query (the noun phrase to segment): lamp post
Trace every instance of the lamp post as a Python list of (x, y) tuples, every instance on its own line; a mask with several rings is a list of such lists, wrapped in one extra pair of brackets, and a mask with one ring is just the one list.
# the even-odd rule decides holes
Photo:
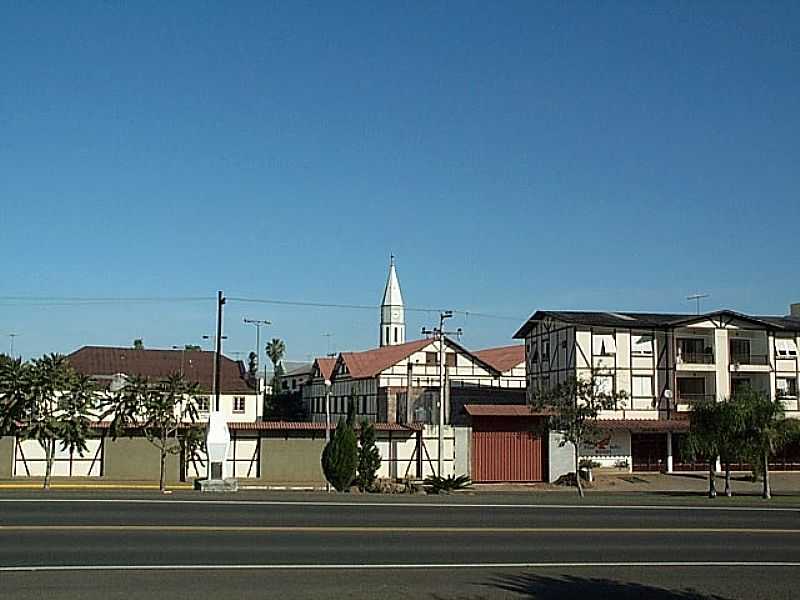
[[(243, 318), (243, 323), (253, 325), (257, 328), (256, 355), (256, 379), (258, 376), (258, 368), (260, 361), (260, 330), (262, 326), (267, 326), (272, 324), (271, 321), (263, 319), (255, 319)], [(266, 389), (266, 375), (263, 383), (265, 392)]]
[(445, 362), (445, 335), (455, 335), (459, 336), (463, 333), (461, 327), (452, 332), (444, 331), (444, 324), (445, 320), (453, 317), (453, 311), (448, 310), (440, 313), (440, 318), (439, 327), (432, 330), (422, 329), (423, 335), (433, 334), (435, 339), (439, 340), (439, 353), (438, 368), (439, 382), (438, 423), (437, 474), (442, 477), (443, 473), (444, 435), (443, 428), (445, 420), (445, 404), (444, 400), (445, 388), (444, 376)]
[(184, 344), (183, 346), (177, 345), (173, 345), (170, 347), (174, 350), (181, 350), (181, 354), (180, 373), (182, 379), (184, 375), (184, 361), (186, 348)]
[[(332, 384), (330, 380), (326, 379), (324, 382), (326, 390), (325, 403), (326, 420), (325, 425), (325, 436), (326, 446), (330, 442), (331, 414), (330, 408), (331, 390)], [(330, 484), (326, 479), (326, 491), (330, 492)]]

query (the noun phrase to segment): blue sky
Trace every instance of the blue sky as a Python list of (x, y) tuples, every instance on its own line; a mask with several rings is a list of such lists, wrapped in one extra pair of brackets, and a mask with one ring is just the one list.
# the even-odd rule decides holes
[[(795, 3), (588, 3), (287, 3), (52, 3), (6, 5), (0, 11), (0, 222), (2, 229), (0, 296), (177, 297), (212, 296), (221, 288), (228, 296), (374, 305), (380, 302), (389, 254), (394, 251), (407, 305), (419, 307), (449, 307), (507, 316), (511, 319), (458, 318), (466, 345), (474, 348), (507, 343), (522, 320), (536, 308), (692, 311), (684, 296), (699, 289), (712, 295), (704, 307), (784, 315), (790, 301), (800, 301), (800, 260), (797, 248), (800, 181), (800, 7)], [(27, 356), (93, 344), (124, 344), (141, 337), (150, 348), (195, 342), (214, 327), (214, 302), (45, 306), (0, 300), (0, 335), (17, 332), (16, 349)], [(251, 350), (255, 334), (241, 324), (242, 316), (272, 319), (268, 334), (286, 339), (289, 358), (300, 359), (327, 351), (326, 331), (335, 350), (368, 348), (376, 344), (378, 311), (318, 309), (230, 302), (226, 311), (227, 352)], [(433, 321), (434, 314), (409, 313), (408, 338)]]

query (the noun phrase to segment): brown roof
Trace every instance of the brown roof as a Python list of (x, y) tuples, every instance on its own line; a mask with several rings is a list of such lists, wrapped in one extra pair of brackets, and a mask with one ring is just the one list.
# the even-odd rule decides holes
[[(254, 422), (228, 422), (227, 425), (231, 430), (242, 431), (325, 431), (325, 423), (311, 422), (276, 421), (256, 421)], [(421, 430), (423, 426), (416, 424), (411, 424), (405, 425), (394, 423), (374, 423), (375, 431), (404, 431), (408, 432)], [(90, 423), (91, 428), (104, 430), (109, 429), (111, 425), (111, 421), (101, 421)], [(204, 425), (204, 423), (198, 421), (192, 425)], [(335, 429), (337, 423), (333, 423), (331, 427)], [(185, 423), (184, 426), (189, 427), (191, 423)]]
[(597, 427), (603, 430), (622, 430), (638, 432), (647, 432), (688, 431), (690, 423), (688, 419), (604, 419), (597, 419)]
[(315, 363), (316, 362), (322, 377), (326, 380), (330, 380), (336, 363), (336, 358), (328, 358), (330, 357), (323, 358), (321, 357), (316, 359)]
[(356, 379), (373, 377), (388, 368), (431, 344), (433, 340), (429, 339), (422, 339), (402, 344), (382, 347), (377, 349), (359, 352), (345, 352), (340, 355), (345, 363), (352, 378)]
[(547, 416), (552, 413), (546, 411), (534, 411), (529, 405), (499, 404), (465, 404), (464, 409), (470, 416), (515, 417)]
[[(174, 373), (183, 372), (187, 380), (198, 384), (203, 392), (210, 392), (212, 388), (214, 352), (195, 350), (172, 350), (138, 349), (114, 347), (84, 346), (67, 357), (68, 362), (79, 372), (99, 380), (108, 380), (116, 374), (145, 377), (155, 380), (161, 380)], [(243, 363), (221, 356), (220, 387), (221, 393), (253, 393), (253, 388), (246, 379)]]
[(525, 346), (520, 344), (486, 349), (473, 352), (474, 355), (500, 372), (508, 371), (517, 366), (525, 362)]

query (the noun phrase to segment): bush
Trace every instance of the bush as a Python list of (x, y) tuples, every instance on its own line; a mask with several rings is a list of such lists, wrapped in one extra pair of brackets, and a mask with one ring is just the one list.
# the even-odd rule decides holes
[(356, 474), (356, 469), (358, 461), (358, 451), (356, 435), (351, 426), (347, 424), (344, 420), (340, 420), (332, 438), (323, 450), (321, 462), (324, 474), (329, 483), (338, 491), (348, 491)]
[(452, 475), (445, 477), (434, 475), (425, 479), (425, 484), (430, 487), (430, 491), (435, 494), (446, 493), (452, 491), (464, 489), (470, 486), (472, 482), (467, 475), (456, 476)]
[(359, 444), (358, 453), (358, 463), (356, 479), (356, 484), (361, 492), (373, 490), (381, 462), (381, 458), (375, 442), (376, 436), (374, 426), (364, 419), (360, 426), (358, 440)]

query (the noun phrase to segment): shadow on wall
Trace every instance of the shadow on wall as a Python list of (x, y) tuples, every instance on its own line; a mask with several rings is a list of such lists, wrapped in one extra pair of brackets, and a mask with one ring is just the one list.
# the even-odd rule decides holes
[(582, 577), (566, 575), (560, 576), (544, 576), (532, 574), (498, 577), (483, 585), (496, 589), (518, 594), (523, 597), (534, 598), (538, 600), (551, 600), (567, 598), (598, 598), (664, 600), (728, 600), (722, 596), (702, 594), (691, 589), (679, 590), (672, 590), (634, 582), (617, 581), (601, 578)]

